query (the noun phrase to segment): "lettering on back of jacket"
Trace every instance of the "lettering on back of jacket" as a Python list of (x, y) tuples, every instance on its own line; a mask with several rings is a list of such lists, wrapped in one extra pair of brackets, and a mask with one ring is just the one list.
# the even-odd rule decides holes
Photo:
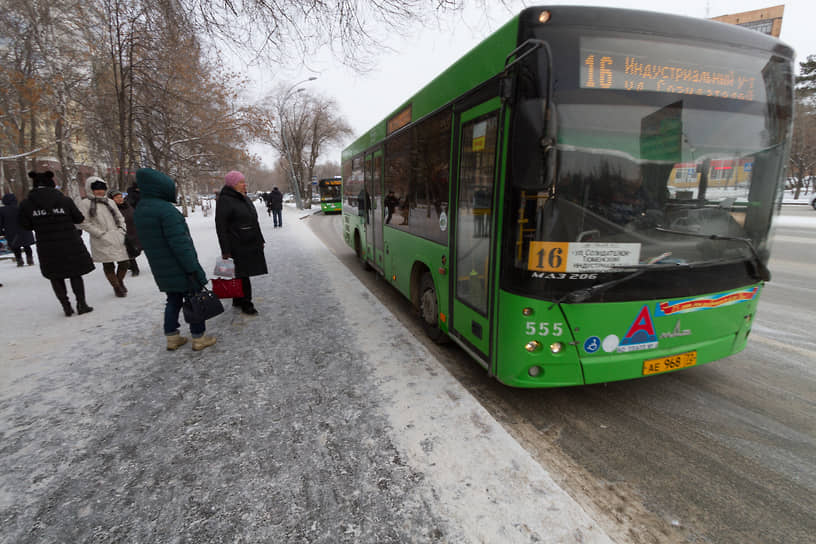
[(38, 209), (33, 211), (32, 214), (33, 217), (52, 215), (50, 214), (57, 215), (67, 215), (66, 211), (62, 208), (54, 208), (50, 210)]

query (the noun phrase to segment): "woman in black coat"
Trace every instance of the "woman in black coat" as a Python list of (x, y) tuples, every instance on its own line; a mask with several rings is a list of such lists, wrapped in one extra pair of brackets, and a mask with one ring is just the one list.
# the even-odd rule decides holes
[(3, 207), (0, 207), (0, 234), (4, 235), (8, 244), (9, 248), (13, 251), (18, 267), (24, 266), (23, 257), (24, 252), (26, 256), (26, 261), (28, 265), (34, 265), (33, 254), (31, 247), (35, 242), (34, 236), (32, 232), (22, 229), (19, 225), (19, 208), (15, 194), (9, 193), (2, 197)]
[(250, 277), (268, 273), (264, 252), (265, 241), (260, 228), (255, 207), (246, 194), (246, 183), (243, 174), (232, 170), (225, 177), (225, 185), (220, 192), (216, 204), (215, 224), (220, 247), (223, 258), (233, 258), (235, 266), (235, 277), (242, 280), (244, 297), (240, 299), (233, 299), (233, 305), (240, 307), (243, 313), (250, 315), (258, 315), (253, 304)]
[(77, 303), (77, 313), (82, 314), (94, 310), (86, 304), (84, 284), (82, 276), (94, 270), (94, 265), (81, 236), (81, 231), (75, 225), (84, 222), (84, 217), (72, 200), (55, 188), (53, 171), (41, 173), (28, 172), (33, 181), (33, 189), (20, 205), (19, 225), (24, 229), (35, 231), (37, 240), (37, 252), (42, 275), (51, 281), (52, 287), (63, 308), (65, 315), (70, 317), (74, 312), (68, 298), (65, 279), (69, 278)]

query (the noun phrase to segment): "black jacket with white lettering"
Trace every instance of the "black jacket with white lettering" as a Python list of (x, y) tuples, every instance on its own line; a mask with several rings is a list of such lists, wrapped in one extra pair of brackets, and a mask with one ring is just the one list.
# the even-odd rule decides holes
[(84, 275), (94, 270), (94, 265), (81, 236), (82, 232), (74, 225), (83, 222), (84, 217), (73, 201), (54, 187), (35, 187), (20, 205), (19, 223), (23, 229), (36, 231), (37, 249), (42, 276), (50, 279), (61, 279)]

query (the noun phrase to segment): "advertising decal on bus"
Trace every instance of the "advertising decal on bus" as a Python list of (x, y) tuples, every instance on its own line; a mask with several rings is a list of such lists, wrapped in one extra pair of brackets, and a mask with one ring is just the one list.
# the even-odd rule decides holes
[(673, 302), (661, 302), (655, 308), (655, 316), (659, 317), (699, 311), (731, 305), (752, 300), (757, 294), (759, 290), (757, 286), (751, 288), (735, 291), (711, 297), (704, 297), (689, 299), (684, 299)]
[(658, 348), (658, 340), (649, 311), (648, 306), (643, 306), (638, 315), (621, 341), (617, 348), (617, 352), (624, 352), (637, 351)]

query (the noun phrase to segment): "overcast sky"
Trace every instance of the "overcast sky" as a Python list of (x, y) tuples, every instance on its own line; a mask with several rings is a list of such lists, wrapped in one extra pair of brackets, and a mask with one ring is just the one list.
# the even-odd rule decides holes
[[(251, 87), (253, 94), (262, 95), (280, 83), (291, 84), (316, 75), (317, 80), (302, 85), (306, 88), (335, 98), (340, 108), (340, 114), (346, 118), (355, 133), (346, 145), (383, 119), (405, 100), (425, 85), (456, 60), (526, 6), (535, 5), (590, 5), (649, 10), (702, 18), (765, 8), (785, 3), (781, 39), (797, 51), (797, 64), (811, 54), (816, 54), (816, 0), (794, 0), (783, 2), (770, 0), (685, 0), (670, 2), (658, 0), (649, 0), (530, 2), (507, 0), (509, 9), (498, 2), (487, 12), (469, 9), (442, 22), (443, 28), (432, 27), (412, 33), (406, 38), (396, 36), (387, 44), (395, 51), (379, 55), (375, 70), (365, 74), (357, 74), (341, 65), (327, 54), (325, 58), (316, 60), (309, 68), (285, 70), (245, 68), (253, 83)], [(252, 149), (271, 167), (275, 160), (274, 152), (260, 146)], [(339, 162), (339, 148), (319, 161), (332, 160)]]

